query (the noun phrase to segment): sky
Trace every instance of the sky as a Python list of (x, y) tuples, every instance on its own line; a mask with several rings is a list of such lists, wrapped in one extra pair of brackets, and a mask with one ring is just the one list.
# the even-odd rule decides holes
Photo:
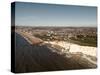
[(97, 25), (97, 7), (91, 6), (93, 7), (89, 6), (84, 6), (68, 5), (62, 5), (48, 4), (36, 3), (16, 2), (15, 5), (15, 25), (22, 26), (62, 26), (66, 27), (64, 26), (68, 27), (66, 26), (71, 27), (96, 27)]

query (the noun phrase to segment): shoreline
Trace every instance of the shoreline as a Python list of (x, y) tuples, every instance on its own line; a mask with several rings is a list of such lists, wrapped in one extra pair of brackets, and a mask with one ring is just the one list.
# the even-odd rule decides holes
[(49, 43), (53, 45), (58, 45), (66, 49), (66, 50), (69, 49), (69, 52), (73, 53), (74, 52), (81, 52), (88, 55), (95, 56), (96, 58), (97, 54), (96, 51), (97, 53), (97, 48), (96, 47), (86, 46), (81, 46), (77, 44), (67, 42), (61, 41), (54, 41), (50, 42), (44, 41), (45, 43)]

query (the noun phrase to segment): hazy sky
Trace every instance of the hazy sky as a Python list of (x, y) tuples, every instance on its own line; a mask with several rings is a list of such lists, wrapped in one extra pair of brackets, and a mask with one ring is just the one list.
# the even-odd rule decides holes
[(46, 4), (30, 3), (17, 2), (16, 4), (15, 11), (15, 23), (16, 25), (33, 26), (89, 26), (93, 27), (97, 26), (97, 9), (96, 7), (80, 6), (64, 5), (60, 5)]

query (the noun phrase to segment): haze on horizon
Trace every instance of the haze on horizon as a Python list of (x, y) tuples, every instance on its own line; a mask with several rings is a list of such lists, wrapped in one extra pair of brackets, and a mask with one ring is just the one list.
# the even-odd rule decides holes
[(89, 6), (83, 6), (67, 5), (58, 5), (50, 4), (34, 3), (18, 2), (14, 3), (16, 4), (15, 7), (15, 25), (18, 26), (42, 26), (40, 27), (45, 26), (64, 26), (68, 27), (66, 26), (75, 27), (97, 27), (97, 7)]

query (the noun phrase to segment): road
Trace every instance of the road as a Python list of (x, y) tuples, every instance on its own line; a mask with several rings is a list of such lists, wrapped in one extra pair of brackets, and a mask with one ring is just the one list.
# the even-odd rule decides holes
[(81, 58), (80, 54), (79, 56), (77, 56), (75, 55), (70, 58), (65, 57), (65, 55), (61, 55), (56, 53), (57, 52), (53, 52), (49, 47), (48, 49), (47, 45), (36, 45), (38, 44), (34, 45), (30, 44), (24, 37), (17, 33), (15, 33), (15, 38), (16, 36), (15, 42), (16, 42), (15, 46), (16, 44), (15, 53), (15, 72), (17, 73), (32, 72), (50, 71), (63, 70), (81, 69), (96, 68), (96, 65), (86, 60), (84, 59), (86, 58)]

